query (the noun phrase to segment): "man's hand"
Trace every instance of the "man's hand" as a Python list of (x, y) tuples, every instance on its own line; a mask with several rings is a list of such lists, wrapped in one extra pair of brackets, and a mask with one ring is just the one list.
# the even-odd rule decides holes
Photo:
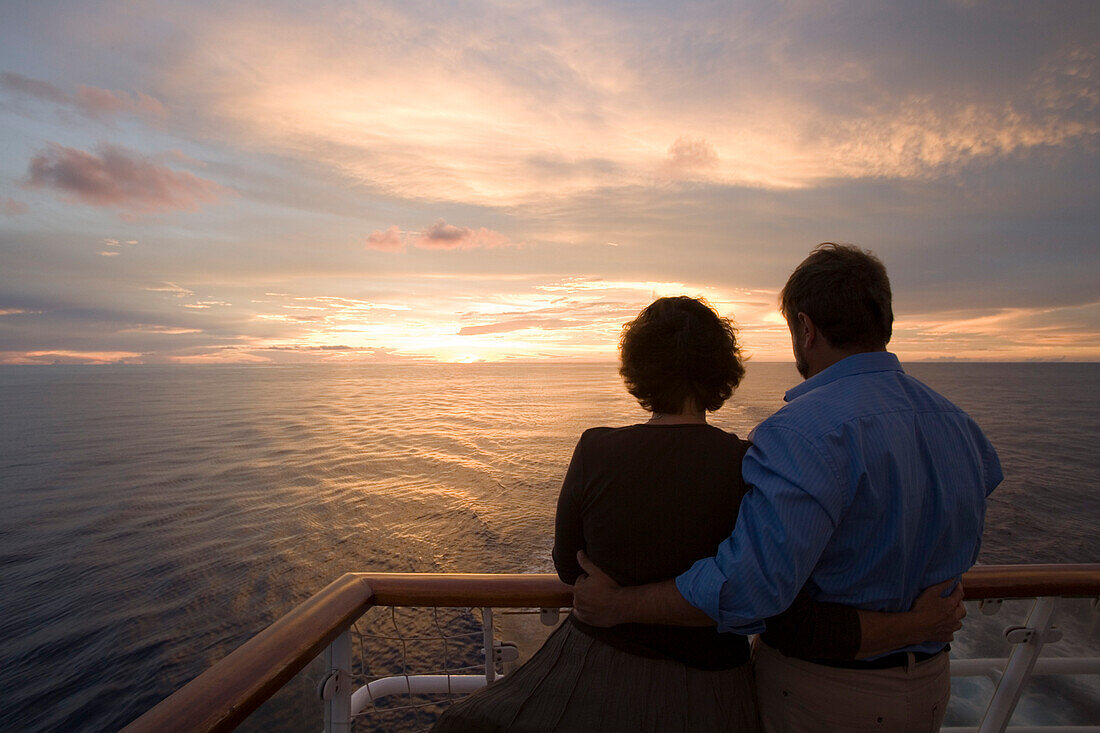
[(584, 572), (574, 583), (574, 614), (581, 622), (598, 627), (609, 627), (622, 623), (618, 611), (618, 604), (622, 589), (615, 581), (592, 562), (582, 550), (577, 552), (577, 560)]
[(966, 611), (962, 603), (963, 593), (961, 582), (947, 597), (941, 596), (956, 580), (951, 579), (925, 589), (914, 601), (908, 612), (890, 613), (859, 610), (861, 637), (861, 643), (857, 658), (865, 658), (908, 646), (928, 642), (951, 642), (955, 631), (959, 630)]
[(967, 612), (962, 602), (964, 593), (961, 582), (957, 584), (954, 590), (947, 596), (942, 595), (956, 581), (952, 579), (925, 589), (914, 601), (911, 610), (915, 615), (921, 641), (949, 642), (953, 640), (954, 633), (960, 629)]
[(673, 579), (636, 586), (620, 586), (589, 559), (581, 550), (577, 555), (578, 562), (585, 573), (578, 578), (574, 585), (574, 614), (581, 622), (600, 627), (608, 627), (629, 622), (685, 626), (713, 626), (715, 622), (702, 611), (693, 606), (680, 594)]

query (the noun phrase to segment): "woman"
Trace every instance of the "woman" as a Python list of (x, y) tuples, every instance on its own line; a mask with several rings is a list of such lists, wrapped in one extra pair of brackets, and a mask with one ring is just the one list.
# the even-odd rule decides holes
[[(635, 585), (677, 576), (701, 557), (711, 556), (732, 530), (743, 493), (740, 463), (749, 443), (706, 423), (706, 412), (721, 408), (745, 374), (733, 326), (700, 300), (678, 297), (656, 300), (624, 327), (620, 348), (622, 377), (628, 390), (652, 416), (646, 423), (616, 428), (591, 428), (579, 438), (558, 500), (553, 558), (561, 580), (572, 585), (582, 573), (575, 556), (582, 549), (620, 585)], [(610, 628), (591, 627), (570, 616), (527, 663), (502, 681), (454, 704), (440, 719), (436, 731), (672, 731), (757, 730), (747, 639), (715, 629), (625, 624)], [(806, 658), (853, 659), (860, 644), (859, 617), (855, 608), (815, 603), (802, 595), (785, 614), (768, 622), (771, 645)]]

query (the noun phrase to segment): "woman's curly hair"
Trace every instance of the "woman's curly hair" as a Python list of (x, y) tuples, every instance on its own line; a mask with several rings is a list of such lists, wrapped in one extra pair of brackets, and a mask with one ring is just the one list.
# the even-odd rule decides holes
[(679, 296), (660, 298), (649, 305), (632, 321), (624, 325), (620, 341), (621, 373), (627, 389), (646, 410), (656, 413), (675, 414), (681, 412), (688, 397), (699, 410), (716, 411), (729, 398), (744, 376), (744, 369), (734, 327), (729, 319), (721, 317), (705, 300)]

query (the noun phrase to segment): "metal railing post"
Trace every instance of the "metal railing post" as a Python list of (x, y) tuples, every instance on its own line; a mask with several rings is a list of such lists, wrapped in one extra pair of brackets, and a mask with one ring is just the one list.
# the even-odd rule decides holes
[(486, 682), (490, 684), (496, 680), (495, 663), (495, 658), (493, 636), (493, 609), (490, 607), (482, 607), (482, 614), (483, 640), (485, 655)]
[(1060, 636), (1060, 632), (1052, 632), (1050, 623), (1055, 609), (1057, 597), (1039, 597), (1034, 603), (1024, 626), (1006, 628), (1005, 637), (1016, 645), (1011, 654), (1002, 676), (997, 685), (979, 729), (979, 733), (1003, 733), (1007, 727), (1027, 681), (1041, 652), (1045, 641), (1056, 641)]
[(350, 733), (351, 721), (351, 701), (353, 686), (351, 675), (352, 661), (352, 650), (351, 631), (349, 627), (336, 637), (324, 653), (324, 663), (328, 672), (320, 687), (321, 696), (324, 701), (324, 733)]

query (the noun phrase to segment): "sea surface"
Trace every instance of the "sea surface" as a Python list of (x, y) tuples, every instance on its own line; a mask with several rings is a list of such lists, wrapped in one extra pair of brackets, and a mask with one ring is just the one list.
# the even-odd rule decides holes
[[(614, 365), (414, 365), (0, 367), (0, 730), (116, 730), (346, 571), (549, 572), (555, 498), (576, 439), (587, 426), (632, 424), (647, 417), (623, 389)], [(1006, 479), (990, 499), (981, 561), (985, 563), (1099, 562), (1100, 364), (915, 363), (906, 369), (962, 406), (982, 425), (1001, 456)], [(743, 435), (782, 404), (783, 391), (800, 381), (792, 365), (749, 362), (747, 380), (711, 422)], [(308, 678), (264, 707), (246, 729), (319, 729), (321, 708), (307, 693)], [(1100, 706), (1086, 687), (1071, 693), (1065, 706), (1092, 715)]]

